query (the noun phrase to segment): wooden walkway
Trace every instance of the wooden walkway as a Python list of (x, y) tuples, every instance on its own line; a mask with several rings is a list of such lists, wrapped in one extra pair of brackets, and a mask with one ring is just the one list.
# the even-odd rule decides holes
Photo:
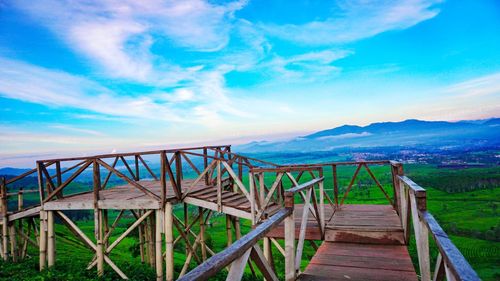
[[(309, 263), (305, 271), (300, 275), (298, 280), (418, 280), (416, 273), (404, 242), (403, 231), (399, 217), (391, 205), (344, 205), (332, 214), (333, 210), (329, 213), (331, 217), (326, 227), (325, 240)], [(314, 221), (309, 222), (314, 225)]]
[[(404, 238), (403, 229), (399, 218), (392, 206), (386, 205), (356, 205), (344, 205), (334, 212), (333, 208), (325, 206), (325, 217), (327, 221), (324, 241), (341, 242), (380, 244), (387, 244), (400, 245), (404, 244)], [(306, 240), (321, 240), (321, 233), (316, 219), (310, 215), (308, 219), (308, 225), (306, 231)], [(295, 223), (296, 237), (298, 237), (303, 209), (303, 204), (295, 204)], [(284, 239), (284, 225), (280, 224), (268, 233), (266, 237)]]
[[(149, 196), (130, 184), (124, 184), (99, 191), (98, 207), (101, 209), (160, 209), (161, 202)], [(207, 185), (203, 180), (197, 182), (190, 191), (188, 195), (184, 198), (183, 202), (215, 211), (218, 211), (217, 198), (217, 188), (213, 185)], [(73, 210), (94, 209), (94, 197), (93, 192), (89, 191), (54, 200), (44, 203), (44, 210)], [(251, 210), (250, 203), (247, 198), (243, 194), (225, 190), (222, 190), (221, 199), (223, 213), (247, 219), (251, 219)], [(136, 182), (157, 196), (161, 196), (161, 185), (160, 181), (152, 180), (142, 180)], [(166, 182), (167, 188), (166, 201), (173, 201), (177, 200), (170, 182)], [(271, 203), (266, 210), (266, 215), (269, 216), (280, 210), (281, 206), (275, 203)], [(182, 189), (183, 193), (187, 191), (194, 181), (191, 179), (182, 180)]]
[(313, 280), (351, 280), (349, 281), (376, 280), (395, 281), (412, 280), (417, 281), (418, 279), (406, 246), (402, 245), (384, 245), (332, 242), (323, 242), (303, 273), (299, 276), (298, 280), (306, 281)]

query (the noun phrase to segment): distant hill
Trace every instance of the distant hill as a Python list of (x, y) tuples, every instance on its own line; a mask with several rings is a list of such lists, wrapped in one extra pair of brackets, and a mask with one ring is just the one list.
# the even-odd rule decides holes
[(326, 151), (344, 147), (369, 147), (392, 146), (419, 146), (423, 145), (436, 147), (445, 146), (500, 146), (500, 117), (484, 120), (468, 120), (456, 122), (438, 121), (426, 121), (411, 119), (399, 122), (387, 122), (373, 123), (366, 126), (346, 125), (316, 132), (305, 136), (301, 136), (287, 141), (271, 142), (267, 141), (244, 144), (235, 147), (238, 151), (245, 152), (300, 151)]
[(26, 172), (31, 170), (32, 169), (16, 168), (7, 167), (3, 168), (0, 168), (0, 175), (4, 175), (17, 176), (22, 174)]

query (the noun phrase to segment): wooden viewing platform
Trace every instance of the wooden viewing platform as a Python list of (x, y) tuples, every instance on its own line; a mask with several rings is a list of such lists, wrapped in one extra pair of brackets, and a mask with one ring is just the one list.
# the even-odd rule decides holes
[[(56, 216), (94, 255), (86, 269), (96, 268), (99, 276), (108, 267), (124, 279), (129, 278), (111, 259), (112, 250), (129, 235), (139, 235), (140, 260), (156, 269), (157, 280), (206, 280), (223, 270), (228, 269), (227, 280), (240, 280), (248, 267), (256, 279), (258, 271), (267, 280), (422, 280), (480, 280), (475, 273), (426, 208), (426, 191), (404, 175), (402, 163), (388, 161), (338, 162), (315, 164), (280, 165), (232, 153), (230, 145), (201, 147), (43, 160), (38, 160), (36, 169), (8, 180), (2, 178), (0, 182), (0, 221), (2, 228), (1, 258), (16, 261), (26, 256), (28, 243), (39, 248), (40, 271), (56, 264), (56, 237), (54, 226)], [(387, 205), (345, 204), (361, 170), (366, 170), (368, 176), (387, 200)], [(215, 212), (226, 216), (227, 248), (218, 253), (206, 244), (207, 222)], [(94, 237), (87, 236), (67, 214), (66, 210), (94, 210)], [(39, 189), (10, 191), (11, 185), (26, 177), (36, 175)], [(174, 271), (174, 245), (183, 241), (184, 265), (180, 271)], [(337, 167), (350, 166), (356, 168), (348, 184), (340, 187)], [(136, 219), (124, 232), (115, 233), (115, 229), (126, 211)], [(302, 268), (304, 246), (307, 242), (317, 251), (306, 267)], [(416, 239), (418, 262), (414, 267), (406, 247), (412, 238)], [(435, 267), (430, 266), (429, 237), (434, 240), (439, 250)], [(40, 203), (33, 206), (23, 206), (23, 194), (27, 192), (37, 194)], [(390, 177), (380, 180), (371, 170), (371, 166), (387, 166)], [(282, 269), (275, 266), (272, 247), (284, 257), (285, 265)], [(70, 188), (82, 174), (91, 175), (92, 181), (79, 182), (78, 192)], [(246, 219), (253, 228), (249, 233), (242, 233), (240, 221)], [(108, 219), (109, 210), (115, 210), (118, 214), (112, 223)], [(17, 208), (13, 210), (9, 200), (18, 200)], [(197, 212), (190, 215), (188, 206), (196, 207)], [(325, 182), (325, 176), (328, 172), (333, 181)], [(197, 267), (188, 271), (193, 261), (197, 263)]]

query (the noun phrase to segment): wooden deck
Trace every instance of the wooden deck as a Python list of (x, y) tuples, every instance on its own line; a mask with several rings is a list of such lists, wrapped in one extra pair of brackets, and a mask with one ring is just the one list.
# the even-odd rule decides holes
[(299, 276), (298, 280), (306, 281), (311, 280), (348, 280), (352, 281), (377, 280), (395, 281), (410, 280), (418, 281), (418, 278), (405, 245), (383, 245), (365, 244), (334, 242), (323, 242), (303, 273)]
[[(221, 195), (222, 209), (223, 213), (242, 218), (252, 219), (250, 202), (246, 196), (240, 193), (223, 190)], [(193, 192), (190, 192), (188, 196), (184, 200), (184, 202), (189, 204), (194, 205), (215, 211), (219, 211), (217, 203), (217, 192), (216, 188), (207, 188), (203, 189), (199, 189)], [(277, 212), (282, 207), (275, 203), (270, 203), (264, 216), (269, 216)]]
[[(102, 190), (99, 193), (98, 207), (101, 209), (160, 209), (161, 203), (130, 184), (125, 184)], [(60, 199), (57, 199), (44, 203), (44, 210), (71, 210), (76, 209), (78, 210), (93, 209), (94, 205), (93, 193), (90, 191), (74, 195), (70, 195)], [(150, 180), (142, 180), (137, 182), (156, 195), (161, 197), (161, 185), (160, 181)], [(167, 201), (176, 200), (174, 192), (170, 182), (167, 181), (167, 192), (166, 197)], [(206, 185), (202, 180), (191, 190), (206, 189), (212, 187)], [(194, 180), (183, 180), (181, 185), (183, 191), (187, 189), (192, 184)]]
[[(161, 203), (153, 198), (152, 198), (130, 184), (126, 184), (102, 190), (99, 193), (98, 207), (101, 209), (160, 209)], [(219, 211), (217, 203), (217, 190), (214, 186), (205, 184), (204, 181), (199, 181), (190, 191), (189, 195), (184, 198), (183, 202), (215, 211)], [(94, 203), (93, 194), (91, 191), (75, 195), (71, 195), (63, 198), (50, 201), (44, 204), (44, 210), (79, 210), (94, 209)], [(251, 220), (250, 203), (246, 197), (242, 194), (229, 191), (223, 189), (221, 198), (222, 206), (222, 212), (231, 215)], [(137, 182), (158, 196), (160, 196), (160, 181), (139, 181)], [(171, 182), (167, 182), (167, 201), (173, 201), (177, 200), (170, 183)], [(274, 203), (270, 204), (265, 215), (272, 215), (282, 207)], [(194, 180), (183, 180), (181, 185), (184, 193), (191, 186)]]
[[(333, 208), (329, 206), (325, 206), (325, 217), (327, 221), (325, 235), (325, 241), (377, 244), (389, 244), (400, 245), (404, 244), (404, 240), (403, 231), (399, 217), (393, 207), (388, 205), (344, 205), (334, 212)], [(306, 231), (306, 240), (321, 240), (321, 234), (316, 219), (310, 215), (308, 219), (308, 225)], [(298, 237), (303, 206), (296, 204), (295, 211), (296, 237)], [(268, 237), (283, 239), (284, 235), (284, 225), (281, 224), (269, 232)]]

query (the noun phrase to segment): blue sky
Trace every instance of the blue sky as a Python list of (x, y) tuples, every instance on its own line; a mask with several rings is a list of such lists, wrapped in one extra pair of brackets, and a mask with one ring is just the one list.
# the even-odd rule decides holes
[(412, 0), (390, 1), (153, 1), (20, 1), (0, 1), (0, 164), (17, 163), (20, 155), (32, 157), (118, 151), (182, 144), (242, 142), (253, 140), (282, 138), (345, 124), (365, 124), (381, 121), (396, 121), (411, 118), (438, 120), (482, 119), (500, 115), (500, 4), (496, 1), (428, 1)]

